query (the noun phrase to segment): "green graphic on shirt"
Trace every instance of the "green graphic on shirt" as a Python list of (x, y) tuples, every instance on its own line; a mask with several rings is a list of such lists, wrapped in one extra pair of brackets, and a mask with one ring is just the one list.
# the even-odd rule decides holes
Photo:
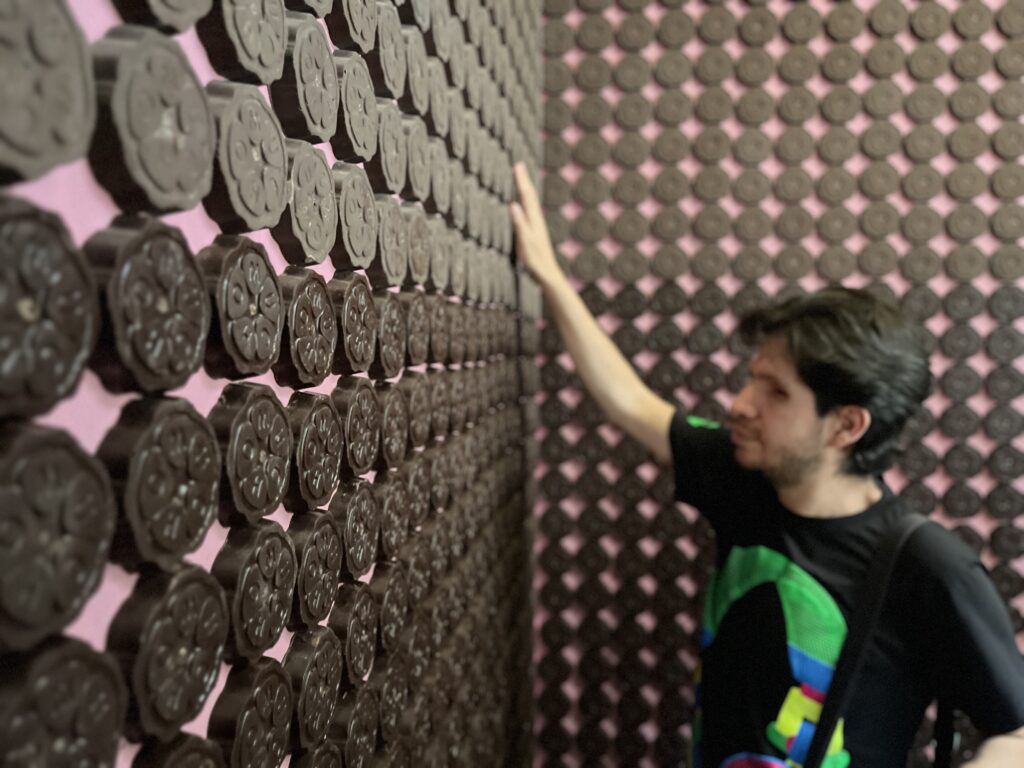
[[(798, 683), (781, 703), (778, 718), (765, 729), (770, 743), (787, 755), (787, 765), (801, 765), (806, 755), (837, 660), (847, 633), (845, 619), (828, 591), (809, 574), (782, 554), (766, 547), (733, 547), (724, 565), (712, 578), (705, 607), (701, 644), (704, 649), (712, 644), (725, 617), (734, 604), (753, 589), (764, 584), (774, 584), (782, 607), (787, 639), (788, 655), (793, 676)], [(843, 748), (843, 728), (840, 720), (823, 763), (824, 768), (847, 768), (851, 756)]]
[(687, 422), (690, 426), (697, 428), (714, 429), (719, 429), (721, 425), (716, 421), (693, 415), (689, 415), (685, 417)]

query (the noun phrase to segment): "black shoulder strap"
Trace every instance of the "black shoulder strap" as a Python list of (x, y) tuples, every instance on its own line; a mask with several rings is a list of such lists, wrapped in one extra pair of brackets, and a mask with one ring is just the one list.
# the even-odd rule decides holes
[(819, 768), (824, 757), (836, 726), (848, 702), (863, 663), (867, 645), (876, 628), (892, 573), (904, 545), (914, 531), (928, 520), (919, 514), (905, 514), (890, 533), (883, 539), (877, 555), (871, 564), (829, 687), (820, 717), (802, 768)]

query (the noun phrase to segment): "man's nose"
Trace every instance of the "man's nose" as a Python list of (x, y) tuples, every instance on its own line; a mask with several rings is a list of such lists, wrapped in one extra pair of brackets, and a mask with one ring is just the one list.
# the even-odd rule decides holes
[(730, 409), (730, 414), (735, 418), (748, 419), (752, 418), (756, 415), (756, 411), (753, 400), (752, 385), (748, 382), (739, 392), (734, 399)]

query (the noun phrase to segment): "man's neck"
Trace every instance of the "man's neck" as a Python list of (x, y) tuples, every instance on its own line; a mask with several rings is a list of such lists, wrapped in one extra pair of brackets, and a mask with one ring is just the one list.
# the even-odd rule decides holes
[(815, 474), (800, 483), (776, 489), (780, 503), (795, 514), (802, 517), (819, 519), (847, 517), (860, 513), (879, 500), (882, 496), (882, 491), (874, 478), (870, 477), (841, 474), (832, 474), (825, 476)]

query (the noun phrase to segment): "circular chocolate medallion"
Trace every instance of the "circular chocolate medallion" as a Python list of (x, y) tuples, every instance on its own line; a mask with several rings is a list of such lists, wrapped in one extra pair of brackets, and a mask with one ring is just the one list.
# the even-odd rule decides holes
[(268, 768), (282, 764), (288, 750), (290, 729), (295, 702), (289, 676), (280, 663), (264, 656), (252, 664), (232, 667), (224, 689), (214, 705), (209, 721), (208, 736), (219, 744), (228, 757), (230, 768)]
[(398, 296), (405, 311), (407, 328), (406, 363), (410, 366), (417, 366), (427, 362), (429, 355), (430, 329), (429, 314), (429, 306), (425, 295), (421, 293), (403, 293)]
[(5, 501), (0, 507), (3, 529), (7, 531), (2, 548), (4, 567), (0, 583), (0, 650), (25, 650), (48, 635), (59, 633), (78, 613), (99, 582), (109, 552), (116, 521), (116, 506), (108, 474), (100, 463), (88, 455), (65, 433), (27, 424), (9, 423), (0, 430), (0, 493)]
[(409, 260), (409, 226), (406, 218), (402, 213), (401, 206), (397, 199), (389, 195), (375, 195), (375, 203), (378, 219), (378, 258), (367, 267), (367, 274), (373, 287), (400, 286), (405, 280), (408, 272)]
[(211, 318), (211, 305), (197, 264), (181, 232), (154, 219), (120, 219), (109, 228), (96, 233), (84, 244), (84, 252), (102, 289), (106, 323), (92, 363), (108, 388), (121, 391), (138, 387), (146, 391), (170, 389), (183, 385), (202, 362)]
[(211, 63), (218, 73), (230, 80), (268, 85), (281, 77), (284, 69), (285, 51), (288, 40), (285, 21), (285, 8), (283, 0), (220, 0), (212, 12), (197, 21), (196, 28)]
[(406, 355), (407, 331), (405, 311), (396, 293), (378, 293), (374, 299), (379, 323), (377, 337), (379, 345), (379, 352), (374, 359), (369, 369), (370, 375), (375, 378), (393, 378), (399, 375), (403, 369)]
[(331, 255), (335, 267), (340, 270), (367, 269), (376, 257), (379, 225), (374, 194), (365, 170), (361, 166), (344, 163), (336, 163), (332, 170), (339, 213), (338, 222), (339, 231)]
[(391, 3), (378, 2), (376, 6), (377, 10), (377, 45), (366, 53), (366, 59), (374, 86), (378, 94), (398, 99), (402, 97), (405, 91), (407, 64), (404, 38), (397, 8)]
[[(342, 532), (344, 551), (344, 568), (351, 577), (357, 579), (368, 572), (376, 561), (380, 527), (379, 508), (370, 484), (362, 480), (357, 480), (352, 484), (342, 486), (331, 502), (330, 511)], [(339, 590), (331, 617), (346, 612), (347, 606), (341, 603), (342, 594)], [(333, 627), (336, 622), (330, 617), (328, 623)]]
[(341, 111), (339, 115), (342, 122), (331, 142), (336, 158), (346, 162), (370, 161), (377, 151), (379, 114), (373, 87), (365, 60), (357, 53), (346, 51), (334, 51), (334, 59), (338, 75), (341, 98)]
[(198, 567), (188, 565), (173, 574), (148, 575), (138, 581), (131, 595), (121, 606), (110, 625), (106, 647), (122, 662), (125, 678), (129, 681), (132, 707), (129, 713), (127, 736), (139, 741), (145, 733), (165, 742), (170, 741), (183, 725), (198, 715), (216, 682), (228, 633), (229, 615), (224, 591), (215, 579)]
[(70, 760), (99, 768), (113, 768), (117, 754), (119, 738), (127, 708), (127, 691), (116, 664), (109, 654), (98, 653), (79, 640), (61, 638), (48, 641), (36, 649), (19, 664), (11, 666), (0, 710), (0, 761), (7, 765), (25, 764), (47, 766)]
[(206, 211), (225, 231), (238, 233), (272, 227), (278, 224), (290, 196), (285, 139), (279, 122), (256, 87), (215, 80), (206, 86), (217, 124), (218, 136), (213, 188), (204, 201)]
[(287, 531), (295, 546), (298, 563), (297, 585), (292, 608), (291, 626), (313, 628), (327, 617), (333, 605), (343, 560), (342, 534), (333, 516), (319, 512), (295, 515)]
[(315, 627), (294, 635), (284, 658), (283, 665), (291, 680), (296, 703), (292, 724), (293, 733), (297, 733), (300, 746), (311, 750), (326, 739), (329, 725), (334, 713), (343, 672), (343, 657), (341, 643), (332, 631), (325, 627)]
[(206, 366), (211, 375), (235, 379), (266, 372), (278, 360), (285, 316), (280, 286), (263, 246), (245, 237), (219, 235), (212, 245), (201, 251), (198, 257), (217, 311), (206, 350)]
[(378, 99), (379, 120), (378, 151), (371, 161), (367, 163), (368, 176), (373, 187), (380, 192), (401, 193), (405, 186), (408, 164), (407, 138), (403, 129), (402, 116), (396, 103), (388, 100)]
[(330, 36), (335, 45), (344, 49), (357, 49), (365, 54), (373, 49), (377, 31), (378, 14), (375, 0), (334, 0), (333, 9), (328, 11), (324, 18)]
[(398, 387), (392, 386), (383, 389), (382, 406), (382, 424), (381, 428), (382, 446), (382, 456), (388, 469), (399, 469), (404, 461), (409, 443), (409, 415), (407, 402), (402, 392)]
[(190, 209), (211, 191), (216, 136), (210, 102), (177, 42), (140, 26), (116, 27), (94, 45), (92, 56), (99, 100), (99, 126), (89, 154), (92, 171), (124, 212), (144, 210), (166, 211)]
[(91, 272), (81, 254), (72, 244), (68, 233), (60, 219), (15, 198), (0, 197), (0, 293), (6, 298), (0, 304), (0, 356), (4, 361), (0, 374), (0, 416), (32, 416), (49, 410), (58, 400), (69, 395), (76, 387), (97, 339), (100, 323), (98, 296)]
[(211, 572), (226, 591), (230, 608), (234, 653), (252, 663), (275, 644), (289, 622), (297, 576), (297, 556), (291, 540), (277, 522), (261, 521), (256, 524), (232, 527), (229, 531), (227, 539), (212, 565)]
[(134, 569), (144, 561), (171, 572), (180, 566), (182, 557), (199, 547), (217, 512), (221, 471), (221, 456), (216, 436), (208, 422), (186, 400), (147, 398), (134, 401), (125, 406), (117, 423), (105, 437), (96, 454), (110, 471), (112, 481), (123, 490), (121, 501), (123, 517), (119, 522), (112, 558)]
[(333, 278), (329, 286), (335, 297), (334, 302), (338, 312), (338, 320), (341, 327), (343, 354), (335, 355), (334, 372), (345, 374), (368, 371), (375, 357), (379, 323), (376, 307), (365, 277), (359, 274), (352, 274)]
[(249, 383), (227, 384), (209, 415), (209, 420), (215, 431), (225, 460), (225, 477), (221, 487), (221, 520), (227, 524), (240, 518), (252, 524), (269, 514), (281, 503), (288, 488), (289, 472), (293, 442), (286, 412), (271, 389), (264, 385)]
[(273, 368), (278, 383), (295, 388), (320, 385), (331, 371), (338, 339), (338, 329), (335, 309), (323, 278), (317, 273), (301, 268), (289, 267), (278, 278), (288, 307), (284, 337), (289, 353), (281, 356)]
[(363, 475), (376, 465), (379, 456), (381, 425), (380, 407), (373, 386), (368, 379), (354, 377), (341, 380), (331, 396), (343, 420), (347, 449), (346, 454), (349, 468), (354, 475)]
[(319, 394), (297, 392), (292, 395), (288, 405), (289, 420), (295, 444), (295, 460), (291, 467), (291, 476), (288, 493), (285, 499), (286, 507), (296, 512), (319, 507), (327, 503), (339, 483), (341, 463), (344, 457), (344, 435), (340, 417), (329, 397)]
[(291, 193), (288, 203), (288, 216), (282, 216), (277, 225), (272, 228), (272, 233), (284, 256), (292, 264), (298, 266), (322, 263), (334, 247), (338, 231), (339, 208), (335, 193), (335, 181), (323, 152), (303, 141), (286, 139), (286, 149)]
[(378, 628), (378, 608), (368, 584), (344, 584), (339, 585), (337, 601), (328, 620), (328, 625), (334, 632), (342, 643), (345, 662), (347, 681), (354, 686), (361, 687), (369, 673), (376, 653)]
[(272, 104), (285, 134), (291, 138), (312, 141), (330, 141), (337, 129), (337, 119), (340, 100), (338, 77), (328, 40), (321, 27), (306, 14), (290, 14), (285, 18), (288, 38), (285, 54), (284, 76), (270, 84), (269, 92)]

